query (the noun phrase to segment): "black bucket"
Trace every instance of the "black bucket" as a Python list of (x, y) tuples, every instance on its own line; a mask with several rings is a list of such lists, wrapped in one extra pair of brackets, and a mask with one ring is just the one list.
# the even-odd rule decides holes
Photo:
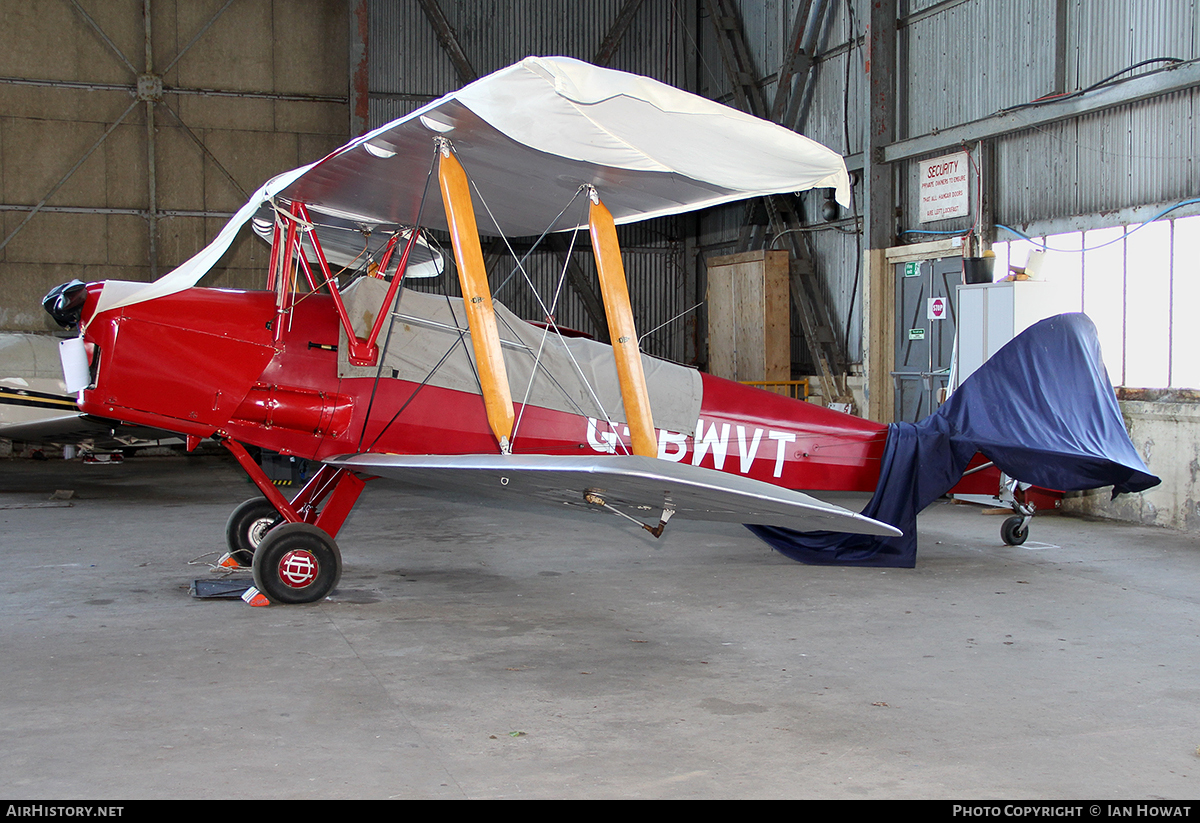
[(963, 258), (963, 277), (964, 283), (969, 285), (986, 284), (993, 282), (995, 259), (994, 255), (985, 257), (971, 258)]

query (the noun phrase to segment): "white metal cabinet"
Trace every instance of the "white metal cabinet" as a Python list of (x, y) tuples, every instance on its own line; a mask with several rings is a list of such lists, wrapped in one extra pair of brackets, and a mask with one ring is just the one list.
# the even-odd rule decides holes
[(1022, 331), (1041, 320), (1062, 312), (1057, 287), (1045, 281), (1029, 280), (958, 286), (957, 371), (956, 387), (1005, 344)]

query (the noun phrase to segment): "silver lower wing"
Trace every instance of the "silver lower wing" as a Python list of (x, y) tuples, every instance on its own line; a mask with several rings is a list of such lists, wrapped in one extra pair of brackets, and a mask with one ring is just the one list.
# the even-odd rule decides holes
[(803, 531), (822, 530), (894, 537), (902, 534), (895, 527), (779, 486), (715, 470), (639, 456), (477, 455), (404, 455), (364, 454), (326, 459), (328, 464), (421, 487), (465, 491), (526, 500), (614, 509), (625, 516), (665, 521), (671, 517), (785, 527)]

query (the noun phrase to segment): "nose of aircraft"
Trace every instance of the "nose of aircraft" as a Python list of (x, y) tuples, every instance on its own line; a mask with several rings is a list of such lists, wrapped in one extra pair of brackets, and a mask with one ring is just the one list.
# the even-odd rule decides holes
[(85, 283), (76, 279), (55, 287), (42, 299), (42, 306), (61, 327), (68, 329), (73, 329), (78, 325), (87, 294), (87, 288)]

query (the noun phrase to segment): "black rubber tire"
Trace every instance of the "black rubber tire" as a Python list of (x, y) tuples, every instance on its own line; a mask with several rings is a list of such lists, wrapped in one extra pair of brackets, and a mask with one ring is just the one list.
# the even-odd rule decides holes
[(241, 567), (251, 568), (254, 553), (261, 541), (271, 529), (283, 522), (283, 518), (266, 498), (256, 497), (243, 502), (231, 514), (226, 525), (226, 538), (230, 556)]
[(341, 555), (336, 543), (327, 533), (313, 525), (305, 523), (285, 523), (271, 530), (255, 550), (252, 568), (255, 585), (273, 604), (295, 604), (316, 602), (330, 594), (338, 583), (342, 569)]
[(1021, 515), (1015, 515), (1006, 519), (1002, 525), (1001, 530), (1001, 536), (1004, 543), (1013, 546), (1018, 546), (1023, 544), (1027, 538), (1029, 530), (1027, 526), (1022, 526), (1024, 519)]

